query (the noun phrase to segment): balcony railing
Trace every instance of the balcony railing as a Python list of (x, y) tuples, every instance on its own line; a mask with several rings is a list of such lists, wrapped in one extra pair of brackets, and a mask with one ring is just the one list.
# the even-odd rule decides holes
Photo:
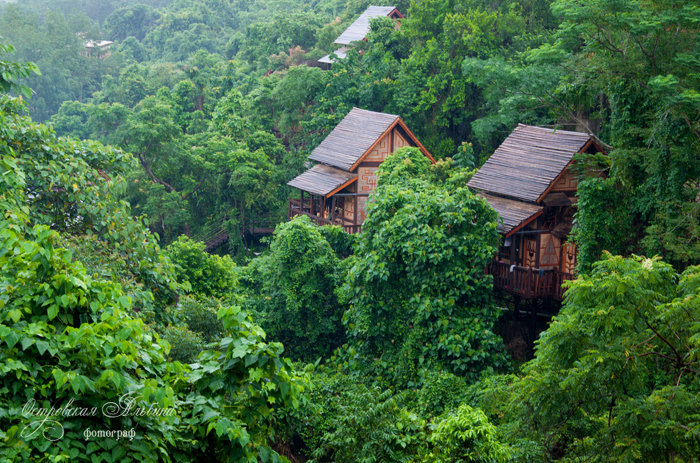
[(554, 269), (539, 269), (514, 265), (495, 261), (490, 264), (487, 268), (487, 272), (494, 276), (494, 286), (520, 296), (526, 299), (535, 299), (537, 298), (562, 300), (565, 289), (561, 287), (564, 281), (575, 279), (575, 275)]
[(289, 201), (289, 207), (288, 216), (290, 219), (296, 216), (301, 215), (309, 216), (310, 220), (320, 226), (329, 225), (336, 225), (340, 226), (348, 233), (359, 233), (361, 230), (361, 225), (355, 225), (350, 221), (341, 216), (335, 218), (333, 222), (330, 219), (313, 214), (310, 211), (310, 203), (306, 201), (302, 204), (300, 199), (291, 198)]

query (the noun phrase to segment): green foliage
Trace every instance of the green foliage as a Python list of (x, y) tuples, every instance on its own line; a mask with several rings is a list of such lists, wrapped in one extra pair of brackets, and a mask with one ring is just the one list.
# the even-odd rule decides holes
[(495, 213), (485, 202), (462, 185), (450, 189), (414, 174), (430, 164), (417, 149), (401, 149), (394, 154), (379, 168), (379, 183), (370, 205), (343, 290), (350, 307), (344, 317), (349, 337), (350, 357), (355, 351), (362, 360), (357, 366), (369, 373), (384, 376), (392, 382), (411, 387), (420, 384), (420, 370), (444, 370), (474, 381), (484, 369), (505, 367), (505, 359), (500, 341), (490, 330), (498, 314), (491, 301), (491, 280), (482, 270), (493, 256), (498, 242)]
[(255, 259), (243, 272), (241, 283), (245, 293), (244, 307), (257, 315), (260, 323), (272, 339), (281, 341), (285, 346), (286, 351), (292, 358), (313, 361), (319, 357), (328, 355), (344, 341), (344, 333), (341, 322), (342, 309), (334, 292), (342, 277), (340, 260), (319, 230), (305, 215), (278, 226), (271, 241), (269, 253)]
[[(16, 113), (8, 111), (4, 113), (2, 146), (16, 159), (25, 176), (30, 224), (43, 224), (66, 233), (65, 244), (74, 244), (76, 252), (89, 255), (85, 260), (91, 271), (101, 274), (107, 279), (124, 280), (137, 309), (149, 318), (167, 319), (167, 307), (174, 301), (177, 284), (167, 267), (153, 236), (145, 229), (143, 219), (133, 219), (128, 205), (114, 197), (123, 187), (123, 179), (119, 176), (130, 167), (131, 158), (118, 149), (106, 148), (98, 143), (57, 137), (48, 127), (36, 124)], [(68, 239), (83, 235), (83, 239)]]
[(174, 313), (175, 325), (170, 325), (160, 328), (163, 338), (168, 341), (171, 346), (168, 358), (185, 363), (194, 363), (198, 355), (211, 343), (218, 343), (224, 336), (224, 330), (223, 325), (217, 314), (222, 305), (218, 300), (210, 297), (204, 297), (206, 293), (195, 293), (195, 296), (187, 295), (180, 298)]
[(579, 180), (577, 193), (578, 199), (575, 220), (574, 238), (578, 245), (577, 264), (577, 269), (579, 273), (588, 271), (593, 263), (599, 259), (604, 251), (618, 254), (623, 252), (629, 245), (630, 238), (633, 234), (633, 217), (622, 187), (612, 178), (603, 178), (596, 176)]
[[(29, 87), (16, 84), (20, 79), (28, 77), (32, 73), (39, 73), (38, 67), (32, 63), (19, 63), (1, 60), (0, 63), (0, 92), (7, 93), (14, 90), (20, 92), (27, 97), (31, 95), (31, 91)], [(14, 48), (10, 45), (0, 44), (0, 58), (4, 55), (14, 53)]]
[[(23, 2), (0, 5), (0, 28), (3, 42), (13, 44), (18, 61), (34, 63), (14, 64), (24, 70), (15, 76), (22, 79), (16, 82), (26, 94), (31, 87), (34, 96), (29, 101), (29, 112), (33, 118), (43, 121), (55, 114), (63, 101), (84, 99), (99, 88), (101, 74), (106, 71), (109, 66), (98, 58), (86, 56), (83, 41), (77, 34), (81, 33), (88, 39), (96, 39), (96, 29), (87, 17), (78, 15), (68, 16), (53, 12), (48, 12), (41, 16), (37, 10), (27, 9)], [(41, 68), (41, 74), (35, 71)], [(10, 70), (14, 74), (18, 69)], [(3, 81), (16, 79), (12, 77)]]
[[(57, 138), (51, 130), (20, 117), (27, 109), (16, 100), (0, 99), (0, 184), (1, 220), (0, 372), (0, 452), (9, 461), (79, 459), (275, 461), (269, 443), (294, 444), (280, 430), (284, 421), (300, 415), (304, 455), (333, 461), (500, 461), (587, 460), (598, 461), (691, 461), (697, 453), (697, 268), (680, 275), (656, 260), (600, 258), (601, 252), (659, 254), (679, 269), (698, 263), (698, 95), (697, 4), (680, 0), (558, 1), (540, 0), (398, 2), (406, 17), (398, 31), (387, 17), (374, 19), (368, 39), (326, 71), (302, 65), (334, 50), (333, 40), (370, 3), (329, 0), (290, 3), (277, 1), (28, 0), (0, 6), (0, 29), (21, 58), (40, 66), (4, 61), (12, 47), (0, 45), (0, 92), (35, 93), (27, 110), (38, 119), (50, 118), (57, 132), (120, 146), (135, 157), (94, 142)], [(518, 121), (591, 131), (612, 145), (604, 176), (581, 179), (575, 232), (580, 270), (591, 274), (572, 284), (564, 310), (545, 334), (523, 377), (480, 374), (505, 365), (501, 347), (491, 328), (498, 313), (490, 299), (490, 280), (481, 273), (498, 244), (493, 211), (463, 187), (468, 179)], [(230, 259), (205, 254), (201, 244), (178, 238), (182, 233), (202, 240), (223, 231), (229, 234), (228, 249), (240, 259), (250, 246), (249, 228), (281, 222), (289, 192), (284, 183), (305, 169), (306, 155), (353, 106), (399, 114), (436, 157), (454, 156), (432, 167), (417, 151), (392, 157), (384, 164), (362, 236), (349, 236), (337, 227), (318, 228), (301, 220), (279, 227), (270, 251), (243, 269), (238, 283)], [(87, 442), (79, 435), (89, 421), (61, 420), (67, 435), (59, 444), (17, 439), (23, 401), (33, 395), (45, 405), (64, 402), (71, 394), (96, 407), (126, 391), (138, 393), (145, 403), (176, 404), (176, 418), (134, 417), (102, 423), (106, 429), (133, 423), (142, 434), (132, 442)], [(230, 306), (237, 283), (244, 287), (244, 306), (299, 360), (327, 357), (347, 336), (338, 319), (344, 308), (348, 342), (330, 362), (352, 376), (315, 374), (318, 385), (298, 415), (290, 411), (301, 389), (290, 365), (242, 310)], [(109, 57), (86, 56), (83, 40), (116, 40)], [(157, 241), (173, 244), (162, 254)], [(195, 362), (190, 368), (167, 358)], [(334, 293), (343, 281), (342, 303)]]
[(461, 405), (455, 411), (448, 414), (432, 425), (432, 432), (429, 439), (432, 448), (423, 461), (440, 462), (502, 462), (509, 461), (509, 451), (497, 439), (495, 426), (490, 423), (484, 413), (467, 405)]
[(419, 416), (427, 418), (432, 417), (436, 417), (448, 410), (454, 410), (465, 401), (467, 385), (465, 379), (444, 371), (436, 371), (425, 375), (422, 386), (417, 392), (414, 403), (415, 409)]
[(189, 292), (201, 295), (222, 298), (230, 297), (236, 285), (236, 272), (234, 263), (229, 256), (218, 256), (206, 252), (204, 243), (196, 242), (185, 236), (181, 236), (178, 240), (171, 243), (164, 251), (171, 261), (178, 266), (175, 273), (178, 281), (182, 283), (188, 282), (190, 288)]
[(197, 298), (190, 296), (186, 296), (180, 299), (178, 307), (180, 314), (188, 329), (197, 334), (207, 343), (218, 341), (222, 336), (224, 330), (221, 322), (218, 318), (217, 313), (221, 306), (216, 300), (209, 298)]
[[(415, 393), (418, 398), (444, 396), (455, 396), (459, 391), (439, 391), (432, 386), (416, 391), (396, 391), (362, 383), (355, 377), (321, 368), (313, 371), (313, 385), (301, 407), (294, 413), (295, 431), (304, 444), (300, 452), (311, 457), (311, 461), (362, 462), (385, 461), (405, 462), (462, 461), (485, 462), (506, 461), (507, 449), (496, 437), (496, 429), (481, 411), (449, 400), (441, 403), (450, 405), (441, 416), (426, 416), (423, 404), (416, 407)], [(441, 373), (433, 384), (439, 384), (464, 385), (463, 379)]]
[[(201, 352), (198, 363), (188, 366), (166, 360), (170, 346), (137, 316), (133, 301), (118, 281), (137, 279), (133, 284), (162, 310), (178, 286), (171, 279), (173, 269), (141, 222), (131, 218), (125, 205), (110, 198), (109, 189), (119, 182), (120, 152), (105, 149), (95, 143), (55, 138), (48, 128), (34, 124), (11, 110), (20, 106), (3, 98), (0, 116), (0, 206), (5, 213), (0, 218), (0, 285), (5, 289), (0, 297), (0, 429), (0, 458), (4, 461), (54, 460), (109, 461), (159, 461), (213, 459), (221, 461), (279, 461), (279, 457), (268, 445), (278, 419), (274, 411), (295, 406), (302, 385), (288, 361), (281, 358), (282, 345), (264, 343), (264, 333), (240, 309), (226, 305), (218, 310), (224, 335), (215, 345), (215, 350)], [(34, 408), (68, 407), (86, 407), (83, 414), (50, 412), (47, 418), (30, 411)], [(88, 439), (86, 431), (133, 431), (134, 439), (114, 437)], [(192, 358), (194, 348), (182, 339), (176, 355)], [(168, 413), (141, 413), (127, 406), (164, 410)], [(111, 180), (98, 168), (111, 161)], [(60, 244), (72, 244), (81, 254), (75, 255)], [(84, 258), (95, 271), (91, 276), (80, 261)], [(86, 245), (75, 244), (83, 234), (89, 237)], [(106, 250), (94, 249), (95, 236)], [(116, 263), (110, 268), (110, 256), (117, 256)]]
[(267, 445), (275, 438), (276, 410), (297, 408), (298, 398), (305, 386), (305, 381), (296, 375), (290, 361), (281, 357), (283, 346), (279, 343), (266, 343), (264, 331), (252, 322), (251, 318), (238, 307), (224, 306), (218, 311), (226, 336), (215, 345), (215, 350), (207, 350), (200, 354), (197, 364), (193, 364), (189, 380), (195, 382), (197, 389), (206, 398), (188, 397), (194, 404), (192, 415), (195, 424), (202, 423), (194, 432), (195, 447), (201, 446), (220, 460), (231, 461), (279, 461), (279, 456)]
[(107, 17), (103, 26), (111, 40), (116, 40), (123, 41), (129, 37), (133, 37), (140, 42), (143, 40), (148, 30), (159, 18), (159, 14), (150, 5), (139, 4), (128, 7), (124, 7), (114, 11)]
[(698, 376), (698, 334), (700, 314), (698, 267), (690, 267), (680, 276), (668, 265), (659, 260), (636, 257), (626, 259), (605, 254), (604, 259), (593, 265), (591, 273), (571, 283), (562, 310), (538, 341), (536, 357), (524, 367), (525, 377), (513, 383), (509, 399), (501, 407), (510, 430), (537, 443), (541, 457), (560, 458), (565, 455), (568, 461), (585, 458), (594, 461), (663, 461), (673, 458), (692, 462), (700, 449), (698, 437), (697, 403), (700, 396)]
[(333, 250), (339, 257), (344, 258), (348, 257), (353, 253), (353, 249), (357, 239), (358, 234), (350, 234), (344, 231), (342, 227), (333, 225), (334, 226), (327, 226), (319, 227), (318, 231), (329, 244)]
[(395, 394), (390, 390), (383, 390), (376, 386), (366, 386), (352, 377), (320, 371), (313, 377), (314, 388), (309, 394), (309, 401), (298, 412), (301, 425), (300, 433), (312, 461), (359, 462), (389, 461), (398, 462), (415, 461), (413, 457), (424, 441), (423, 430), (427, 424), (420, 417), (405, 408), (408, 402), (408, 393)]
[(635, 241), (641, 242), (642, 252), (647, 255), (660, 254), (668, 261), (681, 267), (697, 262), (700, 252), (697, 228), (698, 206), (696, 199), (700, 166), (696, 160), (700, 147), (700, 108), (697, 40), (693, 32), (700, 7), (694, 3), (672, 0), (655, 0), (647, 2), (628, 0), (618, 2), (598, 1), (579, 3), (561, 0), (553, 3), (553, 11), (564, 19), (559, 35), (559, 44), (572, 55), (566, 63), (575, 71), (562, 85), (579, 87), (582, 92), (594, 95), (604, 94), (608, 103), (603, 135), (614, 148), (610, 154), (612, 161), (611, 175), (625, 193), (625, 201), (638, 219), (640, 231)]
[(172, 326), (172, 325), (162, 329), (161, 337), (170, 344), (170, 350), (168, 353), (168, 359), (172, 361), (177, 361), (183, 363), (194, 363), (197, 357), (204, 348), (204, 344), (202, 338), (198, 334), (191, 331), (186, 327), (182, 326)]

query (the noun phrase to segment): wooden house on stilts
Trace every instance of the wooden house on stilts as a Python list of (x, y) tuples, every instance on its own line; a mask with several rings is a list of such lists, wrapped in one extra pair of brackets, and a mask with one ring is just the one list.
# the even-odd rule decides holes
[(578, 176), (572, 171), (573, 156), (578, 153), (605, 153), (604, 144), (594, 136), (588, 134), (519, 124), (467, 184), (477, 191), (499, 214), (502, 220), (499, 229), (505, 239), (494, 262), (487, 269), (494, 277), (495, 286), (525, 299), (561, 299), (563, 294), (562, 283), (574, 278), (576, 259), (575, 245), (566, 241), (572, 228), (577, 195)]
[(300, 190), (299, 198), (289, 199), (289, 216), (306, 215), (319, 225), (332, 224), (341, 226), (349, 233), (359, 232), (366, 215), (366, 204), (368, 197), (376, 188), (376, 172), (380, 164), (392, 153), (402, 147), (409, 146), (418, 147), (432, 162), (436, 162), (431, 155), (422, 145), (399, 116), (353, 108), (345, 117), (311, 153), (309, 159), (318, 163), (289, 182), (288, 185)]

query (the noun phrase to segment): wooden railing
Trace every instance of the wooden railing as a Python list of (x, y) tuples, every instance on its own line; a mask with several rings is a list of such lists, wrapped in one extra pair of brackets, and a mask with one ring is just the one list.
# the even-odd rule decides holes
[(353, 224), (348, 220), (343, 217), (337, 217), (335, 221), (310, 213), (310, 205), (306, 200), (302, 205), (300, 199), (291, 198), (289, 201), (289, 208), (288, 215), (290, 219), (296, 216), (301, 215), (309, 216), (310, 220), (320, 226), (329, 225), (336, 225), (340, 226), (348, 233), (359, 233), (361, 230), (361, 225), (357, 225)]
[(508, 264), (501, 262), (492, 262), (487, 268), (487, 272), (494, 276), (494, 286), (528, 299), (542, 298), (547, 299), (551, 298), (559, 300), (563, 299), (564, 289), (561, 284), (565, 281), (575, 279), (575, 275), (554, 269), (539, 269)]

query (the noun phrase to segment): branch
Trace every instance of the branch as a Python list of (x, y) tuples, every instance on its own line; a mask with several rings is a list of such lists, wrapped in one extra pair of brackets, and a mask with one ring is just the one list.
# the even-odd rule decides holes
[(203, 184), (206, 179), (206, 175), (205, 177), (203, 177), (197, 186), (191, 191), (184, 194), (183, 194), (182, 198), (183, 200), (187, 200), (189, 196), (196, 192)]
[(162, 185), (169, 189), (172, 194), (177, 190), (171, 185), (163, 180), (162, 180), (155, 176), (155, 175), (150, 168), (148, 164), (142, 156), (141, 154), (136, 154), (142, 166), (146, 172), (151, 177), (153, 181)]
[(643, 317), (645, 323), (657, 336), (660, 339), (671, 348), (676, 357), (675, 359), (677, 368), (683, 365), (682, 357), (673, 345), (665, 338), (655, 329), (651, 325), (645, 317)]

